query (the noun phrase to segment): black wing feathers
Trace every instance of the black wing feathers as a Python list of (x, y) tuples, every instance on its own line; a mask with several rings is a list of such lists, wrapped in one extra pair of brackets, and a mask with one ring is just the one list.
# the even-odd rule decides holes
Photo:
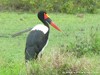
[(34, 58), (37, 58), (38, 53), (40, 52), (45, 45), (47, 41), (48, 37), (48, 33), (46, 34), (45, 35), (42, 31), (36, 30), (32, 31), (31, 31), (28, 36), (26, 42), (25, 56), (26, 61), (27, 60), (30, 60)]

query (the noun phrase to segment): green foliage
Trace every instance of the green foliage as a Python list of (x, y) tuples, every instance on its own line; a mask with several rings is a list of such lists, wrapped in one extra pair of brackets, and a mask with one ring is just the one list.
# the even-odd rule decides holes
[[(76, 49), (72, 51), (75, 51), (78, 57), (79, 57), (85, 54), (85, 53), (92, 52), (95, 54), (98, 53), (96, 54), (100, 54), (100, 49), (99, 51), (100, 45), (98, 42), (99, 41), (100, 41), (98, 34), (99, 31), (98, 30), (99, 26), (95, 27), (91, 26), (93, 27), (89, 27), (91, 28), (87, 31), (83, 29), (83, 28), (79, 30), (79, 33), (75, 35), (75, 43), (72, 45), (74, 45), (74, 49)], [(86, 33), (88, 33), (88, 34), (87, 36)], [(89, 31), (90, 32), (88, 32), (88, 31)]]
[(29, 11), (32, 7), (32, 3), (31, 5), (30, 0), (29, 1), (27, 0), (15, 0), (17, 1), (13, 0), (4, 0), (2, 1), (0, 0), (2, 5), (2, 10), (4, 8), (6, 10), (20, 10)]
[(50, 12), (56, 12), (71, 13), (87, 13), (85, 12), (90, 13), (95, 13), (98, 7), (99, 9), (100, 5), (100, 1), (98, 0), (51, 0), (53, 1), (49, 0), (15, 0), (17, 1), (13, 0), (0, 0), (0, 4), (1, 8), (0, 9), (2, 10), (6, 9), (4, 10), (16, 10), (29, 11), (36, 12), (40, 10), (46, 10)]
[(86, 12), (91, 13), (95, 13), (96, 11), (96, 0), (69, 0), (65, 2), (62, 8), (62, 12), (73, 13), (77, 13), (75, 12), (79, 13), (77, 12), (81, 13), (85, 13)]

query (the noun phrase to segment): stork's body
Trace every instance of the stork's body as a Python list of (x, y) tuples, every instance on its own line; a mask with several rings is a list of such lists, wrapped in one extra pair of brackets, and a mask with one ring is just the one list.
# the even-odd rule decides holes
[(25, 56), (25, 60), (28, 61), (33, 60), (31, 59), (36, 59), (38, 55), (42, 50), (46, 44), (49, 36), (49, 33), (50, 29), (49, 24), (50, 24), (56, 29), (60, 31), (60, 30), (56, 25), (56, 23), (55, 25), (53, 21), (52, 23), (52, 21), (49, 17), (45, 11), (40, 11), (38, 14), (39, 21), (40, 19), (43, 24), (39, 24), (34, 27), (30, 32), (28, 36), (26, 41)]
[[(32, 29), (27, 38), (26, 48), (25, 55), (26, 55), (25, 58), (27, 60), (36, 59), (39, 53), (42, 52), (43, 49), (47, 43), (49, 34), (49, 28), (44, 25), (40, 24), (37, 25)], [(42, 29), (43, 29), (43, 30), (42, 31)]]

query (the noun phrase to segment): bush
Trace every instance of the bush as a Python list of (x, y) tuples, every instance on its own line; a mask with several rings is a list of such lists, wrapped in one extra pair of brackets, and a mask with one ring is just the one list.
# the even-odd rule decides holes
[(13, 0), (3, 0), (5, 1), (1, 0), (0, 0), (1, 2), (1, 4), (0, 4), (2, 7), (1, 11), (2, 10), (14, 10), (12, 11), (17, 10), (22, 10), (27, 11), (31, 10), (32, 6), (33, 5), (29, 3), (31, 2), (27, 0), (15, 0), (17, 1)]
[(77, 58), (72, 54), (66, 52), (64, 53), (58, 49), (57, 50), (59, 51), (55, 52), (56, 48), (49, 54), (48, 53), (48, 57), (44, 55), (41, 59), (42, 60), (38, 60), (30, 63), (32, 63), (32, 70), (33, 70), (35, 75), (89, 75), (88, 71), (89, 72), (91, 72), (93, 67), (94, 66), (90, 63), (92, 62), (90, 61), (85, 57), (79, 59)]
[(79, 12), (80, 13), (85, 13), (86, 12), (91, 13), (95, 13), (96, 11), (96, 0), (68, 0), (67, 3), (66, 1), (62, 7), (62, 12), (73, 13)]
[[(99, 34), (99, 26), (95, 27), (92, 26), (89, 30), (89, 32), (85, 31), (87, 30), (81, 29), (79, 31), (75, 36), (75, 42), (72, 42), (70, 46), (71, 46), (72, 49), (69, 51), (73, 50), (71, 51), (74, 52), (77, 57), (80, 57), (86, 54), (91, 53), (96, 54), (100, 54), (100, 46), (99, 41), (100, 43)], [(87, 32), (88, 34), (89, 35), (86, 34)]]
[(48, 0), (38, 0), (40, 1), (36, 0), (15, 0), (17, 1), (13, 0), (0, 0), (0, 6), (1, 6), (0, 10), (16, 10), (29, 11), (36, 12), (40, 10), (44, 10), (45, 9), (50, 12), (56, 12), (71, 13), (79, 13), (77, 12), (81, 13), (79, 12), (84, 13), (86, 12), (91, 13), (95, 13), (97, 8), (99, 8), (100, 6), (99, 4), (100, 2), (99, 0), (52, 0), (54, 1)]

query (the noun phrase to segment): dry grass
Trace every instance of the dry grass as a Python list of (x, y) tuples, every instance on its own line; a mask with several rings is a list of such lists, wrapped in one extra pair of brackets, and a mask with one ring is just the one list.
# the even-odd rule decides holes
[(94, 63), (85, 56), (81, 58), (79, 58), (75, 57), (73, 53), (67, 53), (69, 52), (61, 53), (63, 52), (59, 49), (56, 48), (50, 52), (51, 53), (47, 55), (43, 55), (43, 57), (39, 60), (34, 61), (34, 63), (32, 65), (34, 70), (34, 74), (37, 75), (91, 75), (92, 73), (93, 67), (95, 67), (91, 64)]

